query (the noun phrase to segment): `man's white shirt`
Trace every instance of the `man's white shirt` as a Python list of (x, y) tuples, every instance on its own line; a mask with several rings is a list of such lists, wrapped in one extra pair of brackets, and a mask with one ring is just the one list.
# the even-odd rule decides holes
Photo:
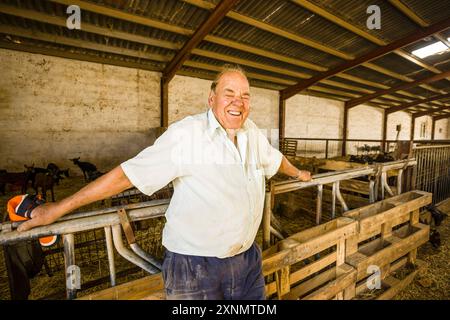
[(267, 139), (252, 121), (247, 119), (242, 128), (237, 131), (237, 147), (230, 140), (210, 109), (208, 112), (188, 117), (171, 125), (165, 133), (155, 141), (154, 145), (145, 149), (135, 157), (121, 164), (122, 169), (133, 185), (149, 196), (173, 180), (174, 193), (165, 216), (167, 221), (163, 231), (163, 245), (170, 251), (183, 254), (224, 258), (233, 256), (249, 249), (255, 238), (261, 221), (265, 194), (265, 177), (269, 178), (277, 172), (281, 164), (282, 154), (270, 145)]

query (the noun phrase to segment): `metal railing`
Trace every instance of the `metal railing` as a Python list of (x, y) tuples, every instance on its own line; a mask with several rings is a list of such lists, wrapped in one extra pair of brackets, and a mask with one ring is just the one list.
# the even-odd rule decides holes
[[(331, 216), (335, 219), (337, 200), (345, 212), (349, 209), (340, 191), (340, 182), (351, 179), (363, 177), (368, 177), (369, 199), (370, 203), (384, 199), (387, 192), (391, 197), (413, 189), (411, 182), (412, 178), (404, 174), (405, 170), (416, 166), (416, 159), (409, 159), (396, 161), (376, 164), (354, 169), (314, 174), (311, 182), (302, 182), (292, 179), (271, 183), (266, 193), (263, 220), (263, 247), (268, 248), (271, 243), (271, 233), (278, 238), (281, 233), (271, 225), (272, 211), (275, 202), (274, 197), (277, 194), (285, 193), (301, 189), (313, 187), (317, 188), (316, 205), (316, 224), (321, 223), (322, 216), (323, 196), (324, 186), (331, 184), (332, 188), (331, 207)], [(388, 184), (387, 171), (397, 170), (397, 184), (394, 192)], [(412, 176), (414, 171), (410, 171)]]
[(414, 156), (417, 161), (417, 173), (415, 181), (417, 189), (433, 193), (433, 204), (436, 204), (450, 197), (450, 145), (437, 145), (435, 146), (419, 146), (414, 149)]
[[(283, 139), (285, 142), (296, 141), (297, 145), (296, 155), (298, 156), (322, 158), (327, 159), (342, 156), (343, 139), (323, 138), (299, 138), (292, 137)], [(380, 150), (384, 152), (393, 152), (399, 140), (386, 140), (384, 144), (382, 140), (366, 139), (346, 139), (346, 155), (355, 155), (359, 153), (358, 149), (359, 149), (366, 145), (373, 147), (380, 147)], [(450, 140), (414, 140), (413, 144), (417, 146), (430, 145), (450, 145)], [(400, 142), (406, 142), (410, 140), (400, 140)]]

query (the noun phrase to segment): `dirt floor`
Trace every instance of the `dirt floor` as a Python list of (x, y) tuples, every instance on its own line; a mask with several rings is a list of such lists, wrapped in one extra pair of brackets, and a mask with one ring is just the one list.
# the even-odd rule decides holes
[[(394, 298), (400, 300), (423, 299), (450, 299), (450, 269), (448, 269), (450, 236), (450, 218), (443, 220), (442, 225), (438, 227), (441, 236), (442, 244), (437, 250), (428, 242), (418, 250), (418, 258), (428, 262), (429, 266), (424, 274), (416, 277), (414, 281)], [(107, 279), (109, 275), (106, 252), (104, 245), (104, 241), (100, 240), (84, 248), (79, 249), (76, 261), (80, 263), (83, 284), (103, 277)], [(43, 268), (40, 274), (31, 280), (31, 290), (30, 299), (65, 299), (65, 278), (62, 270), (56, 271), (50, 277)], [(313, 214), (314, 198), (305, 194), (307, 198), (311, 199), (312, 208), (302, 212), (290, 212), (288, 216), (276, 215), (284, 228), (290, 235), (315, 225), (315, 218)], [(160, 237), (163, 220), (137, 233), (138, 242), (146, 249), (154, 247), (160, 247)], [(116, 254), (115, 258), (116, 272), (123, 271), (123, 276), (118, 277), (117, 284), (123, 283), (147, 275)], [(78, 190), (86, 184), (82, 177), (71, 177), (62, 181), (60, 185), (55, 187), (56, 200), (60, 200)], [(2, 248), (0, 248), (0, 300), (10, 299), (8, 281)], [(0, 195), (0, 214), (4, 215), (7, 200), (19, 192), (14, 190), (8, 190), (7, 195)], [(109, 287), (107, 280), (104, 284), (95, 286), (80, 292), (79, 296), (97, 291)], [(82, 209), (82, 211), (92, 210), (101, 207), (108, 206), (108, 204), (97, 203)], [(450, 214), (450, 199), (441, 205), (439, 209)], [(95, 240), (98, 234), (91, 234), (92, 239), (83, 238), (82, 241)], [(324, 223), (331, 218), (324, 213)], [(261, 244), (261, 233), (258, 233), (257, 241)], [(154, 254), (161, 257), (161, 250)], [(62, 253), (58, 257), (62, 264)], [(61, 242), (57, 245), (61, 248)]]

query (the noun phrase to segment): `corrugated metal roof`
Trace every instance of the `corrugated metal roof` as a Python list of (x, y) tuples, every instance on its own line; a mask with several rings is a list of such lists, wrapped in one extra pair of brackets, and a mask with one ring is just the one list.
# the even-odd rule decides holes
[(217, 36), (233, 40), (249, 45), (256, 45), (260, 48), (277, 53), (283, 54), (309, 62), (328, 67), (335, 66), (343, 62), (343, 60), (321, 51), (268, 32), (228, 18), (225, 18), (212, 33)]
[(236, 49), (215, 44), (204, 41), (197, 48), (220, 54), (227, 55), (251, 61), (281, 68), (297, 72), (308, 74), (313, 76), (319, 73), (316, 71), (286, 63), (272, 59), (262, 56), (250, 53), (241, 51)]
[(416, 64), (412, 63), (412, 62), (401, 57), (394, 53), (390, 53), (370, 62), (383, 67), (400, 74), (407, 76), (416, 74), (419, 71), (423, 69)]
[(438, 22), (449, 18), (450, 4), (448, 0), (435, 1), (413, 0), (402, 0), (402, 2), (412, 10), (416, 14), (430, 24)]
[(261, 5), (261, 0), (247, 0), (239, 2), (235, 9), (238, 12), (269, 24), (291, 32), (348, 54), (359, 55), (377, 47), (374, 44), (339, 26), (291, 2), (281, 0), (267, 1), (265, 5)]
[[(393, 7), (388, 1), (380, 0), (360, 0), (356, 1), (340, 0), (309, 0), (312, 2), (342, 18), (345, 20), (350, 22), (364, 31), (368, 31), (380, 38), (390, 42), (405, 36), (417, 30), (417, 26), (405, 16)], [(381, 16), (381, 28), (379, 29), (368, 30), (366, 23), (370, 14), (367, 13), (367, 8), (371, 5), (376, 5), (380, 8)]]

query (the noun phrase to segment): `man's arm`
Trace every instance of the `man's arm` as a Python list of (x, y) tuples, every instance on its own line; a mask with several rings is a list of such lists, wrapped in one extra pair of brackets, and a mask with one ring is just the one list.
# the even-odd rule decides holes
[(297, 179), (301, 181), (311, 181), (311, 173), (308, 171), (304, 170), (300, 170), (290, 163), (288, 159), (283, 155), (281, 163), (278, 172), (282, 173), (289, 176)]
[(31, 219), (23, 223), (18, 227), (17, 231), (25, 231), (37, 226), (44, 225), (48, 225), (64, 215), (78, 208), (96, 201), (110, 197), (127, 189), (133, 186), (120, 166), (118, 166), (107, 173), (84, 187), (74, 194), (58, 202), (44, 204), (35, 208), (31, 214)]

